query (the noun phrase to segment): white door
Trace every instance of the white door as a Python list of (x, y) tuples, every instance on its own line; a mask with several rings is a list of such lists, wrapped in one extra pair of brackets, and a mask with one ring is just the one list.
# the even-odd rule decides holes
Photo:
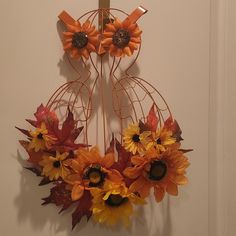
[(0, 235), (4, 236), (21, 235), (29, 236), (48, 235), (64, 236), (69, 235), (100, 235), (171, 236), (235, 236), (236, 198), (234, 179), (235, 166), (234, 147), (235, 128), (236, 74), (236, 2), (232, 0), (179, 0), (111, 1), (111, 6), (130, 12), (141, 4), (150, 11), (138, 22), (143, 31), (143, 41), (142, 50), (137, 65), (140, 75), (157, 88), (165, 98), (170, 106), (173, 114), (182, 128), (185, 148), (193, 148), (194, 152), (188, 154), (191, 164), (188, 169), (189, 185), (180, 188), (179, 197), (166, 197), (162, 203), (158, 204), (152, 199), (144, 208), (142, 215), (135, 223), (131, 232), (120, 229), (113, 231), (83, 222), (71, 232), (71, 213), (58, 215), (55, 206), (41, 207), (41, 198), (48, 195), (49, 187), (37, 187), (38, 179), (30, 173), (22, 169), (22, 162), (19, 158), (19, 152), (25, 154), (17, 141), (23, 137), (14, 129), (15, 125), (25, 127), (25, 117), (30, 117), (40, 103), (45, 102), (56, 88), (65, 82), (65, 74), (70, 73), (62, 61), (63, 52), (57, 29), (57, 15), (64, 9), (76, 18), (88, 10), (97, 8), (98, 1), (75, 0), (71, 1), (62, 1), (0, 0), (1, 34), (0, 47), (1, 85), (0, 83), (1, 133), (0, 139), (1, 149), (0, 181), (1, 185), (0, 210), (1, 208)]

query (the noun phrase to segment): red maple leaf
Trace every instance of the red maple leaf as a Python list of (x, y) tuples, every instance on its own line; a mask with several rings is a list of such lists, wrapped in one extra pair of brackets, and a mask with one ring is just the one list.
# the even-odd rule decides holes
[(125, 150), (123, 146), (121, 144), (116, 138), (115, 140), (115, 145), (118, 156), (118, 159), (116, 163), (114, 164), (114, 168), (121, 172), (122, 173), (125, 168), (130, 165), (130, 164), (132, 153), (129, 152)]
[(83, 195), (81, 199), (78, 201), (77, 202), (78, 204), (76, 209), (72, 214), (72, 230), (81, 220), (83, 216), (87, 217), (87, 221), (89, 220), (92, 215), (92, 211), (90, 209), (92, 205), (92, 197), (89, 191), (87, 190), (86, 190)]
[(107, 149), (110, 150), (113, 152), (116, 150), (117, 155), (117, 159), (116, 161), (111, 168), (115, 169), (120, 172), (120, 173), (123, 177), (126, 184), (128, 187), (131, 183), (133, 181), (127, 178), (127, 177), (123, 175), (123, 172), (125, 168), (131, 165), (131, 159), (132, 153), (126, 151), (118, 140), (113, 137), (110, 143), (110, 147)]
[(148, 126), (150, 130), (155, 132), (157, 128), (158, 121), (159, 121), (157, 116), (156, 113), (156, 106), (154, 103), (151, 108), (147, 117), (147, 120), (146, 125)]
[(44, 154), (44, 152), (42, 151), (35, 152), (34, 149), (29, 149), (29, 141), (20, 140), (19, 142), (27, 152), (29, 156), (29, 159), (27, 161), (35, 165), (39, 165), (37, 164), (41, 161)]
[(171, 117), (169, 117), (164, 123), (164, 128), (166, 128), (168, 130), (172, 131), (173, 135), (172, 135), (175, 139), (176, 137), (176, 141), (179, 142), (183, 140), (181, 136), (182, 132), (179, 125), (178, 124), (176, 120), (172, 120), (174, 119)]
[(65, 210), (69, 208), (73, 203), (72, 199), (71, 198), (71, 193), (70, 191), (66, 189), (66, 185), (63, 181), (62, 183), (56, 183), (56, 185), (50, 190), (50, 194), (48, 197), (41, 199), (45, 202), (41, 203), (43, 204), (41, 205), (54, 204), (57, 206), (62, 206), (62, 208), (59, 213), (60, 213)]
[(55, 137), (55, 141), (51, 148), (53, 148), (58, 150), (62, 149), (62, 151), (68, 151), (75, 150), (81, 147), (85, 147), (88, 145), (82, 144), (76, 144), (75, 142), (77, 138), (83, 129), (83, 127), (76, 128), (76, 123), (77, 123), (74, 119), (73, 114), (68, 108), (68, 115), (62, 125), (62, 127), (60, 130), (58, 123), (53, 122), (53, 121), (48, 123), (47, 125), (48, 131), (49, 129), (49, 134)]
[(46, 125), (53, 123), (58, 125), (59, 123), (59, 121), (55, 112), (50, 110), (48, 107), (43, 106), (43, 104), (41, 104), (37, 109), (36, 113), (34, 113), (35, 118), (36, 116), (36, 121), (28, 119), (27, 120), (30, 124), (36, 127), (39, 127), (43, 121)]
[[(53, 138), (53, 143), (51, 146), (51, 150), (57, 150), (62, 152), (75, 150), (81, 147), (85, 147), (88, 145), (75, 143), (77, 138), (82, 131), (84, 127), (77, 127), (77, 123), (74, 119), (73, 113), (68, 109), (68, 115), (63, 123), (61, 128), (59, 128), (59, 121), (54, 111), (50, 111), (49, 107), (45, 107), (41, 104), (37, 109), (35, 114), (36, 120), (31, 120), (27, 119), (28, 122), (35, 127), (40, 127), (43, 121), (44, 122), (48, 131), (48, 135)], [(29, 161), (35, 160), (34, 156), (40, 156), (38, 152), (38, 155), (32, 151), (30, 151), (25, 147), (27, 146), (25, 141), (19, 141), (25, 148), (31, 157)], [(31, 139), (32, 138), (29, 131), (27, 130), (16, 127), (20, 131)]]

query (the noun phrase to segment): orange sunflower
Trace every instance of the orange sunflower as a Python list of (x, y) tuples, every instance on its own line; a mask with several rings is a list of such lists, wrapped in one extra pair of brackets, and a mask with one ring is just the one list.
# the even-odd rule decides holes
[(129, 167), (124, 170), (124, 174), (128, 177), (132, 179), (137, 179), (130, 185), (130, 190), (134, 192), (139, 192), (140, 196), (144, 198), (148, 196), (151, 188), (154, 187), (154, 194), (157, 202), (159, 202), (164, 198), (165, 192), (171, 195), (178, 195), (178, 185), (185, 185), (188, 181), (185, 175), (186, 173), (186, 169), (190, 164), (187, 158), (183, 154), (183, 152), (179, 151), (180, 144), (173, 145), (164, 152), (160, 154), (155, 148), (151, 149), (142, 157), (138, 156), (134, 156), (130, 159), (134, 167)]
[(63, 32), (64, 36), (64, 49), (65, 51), (69, 51), (71, 57), (77, 59), (81, 58), (81, 56), (85, 58), (86, 59), (88, 59), (91, 52), (95, 52), (96, 51), (96, 47), (98, 43), (98, 36), (99, 32), (96, 29), (94, 25), (93, 27), (89, 21), (86, 21), (82, 26), (79, 21), (75, 21), (73, 25), (69, 24), (66, 25), (66, 26), (68, 30), (69, 31)]
[(101, 43), (103, 47), (109, 51), (111, 56), (121, 57), (126, 56), (124, 55), (131, 56), (134, 52), (134, 50), (137, 50), (141, 41), (141, 37), (140, 37), (142, 32), (139, 28), (137, 24), (130, 21), (126, 19), (126, 20), (122, 22), (117, 18), (115, 18), (114, 22), (107, 24), (103, 33), (103, 39)]
[(89, 150), (83, 149), (78, 150), (77, 154), (77, 158), (73, 159), (69, 159), (66, 161), (66, 165), (71, 167), (74, 172), (73, 174), (69, 175), (65, 178), (65, 181), (72, 186), (72, 191), (71, 196), (73, 201), (80, 199), (83, 194), (85, 189), (90, 189), (94, 187), (101, 187), (105, 181), (107, 179), (112, 181), (118, 183), (123, 179), (120, 173), (116, 170), (111, 168), (115, 161), (114, 153), (108, 153), (103, 157), (101, 156), (97, 147), (94, 147)]

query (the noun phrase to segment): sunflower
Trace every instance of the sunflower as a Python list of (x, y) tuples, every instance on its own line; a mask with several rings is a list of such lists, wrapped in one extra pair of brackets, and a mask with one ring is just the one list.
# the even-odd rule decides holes
[(134, 156), (130, 159), (134, 167), (129, 167), (124, 170), (124, 174), (128, 177), (136, 180), (131, 184), (130, 189), (131, 191), (138, 192), (140, 196), (144, 198), (148, 196), (151, 188), (154, 187), (154, 194), (157, 202), (160, 202), (163, 198), (166, 192), (172, 195), (178, 195), (178, 185), (185, 185), (188, 181), (185, 175), (186, 173), (186, 169), (190, 164), (187, 158), (183, 154), (183, 152), (179, 151), (180, 144), (173, 145), (164, 152), (160, 154), (155, 148), (151, 149), (142, 157), (138, 156)]
[(172, 131), (169, 130), (165, 128), (162, 128), (158, 130), (157, 131), (152, 133), (152, 138), (153, 138), (147, 145), (147, 149), (154, 147), (158, 152), (164, 152), (168, 146), (173, 144), (177, 141), (176, 140), (172, 135)]
[(75, 173), (68, 175), (65, 181), (72, 186), (72, 191), (71, 196), (73, 201), (80, 199), (83, 195), (85, 189), (90, 189), (94, 187), (102, 187), (106, 179), (110, 180), (114, 182), (121, 182), (123, 178), (120, 173), (116, 170), (111, 168), (115, 161), (114, 153), (108, 153), (103, 157), (101, 156), (97, 147), (94, 147), (89, 150), (83, 149), (78, 150), (77, 154), (77, 158), (73, 159), (68, 159), (65, 164), (70, 167)]
[(63, 179), (70, 173), (69, 169), (65, 166), (65, 161), (63, 161), (67, 158), (68, 154), (67, 152), (63, 153), (56, 152), (56, 157), (54, 156), (44, 156), (42, 161), (39, 162), (39, 163), (43, 168), (42, 174), (48, 177), (49, 177), (50, 181), (59, 179), (59, 177), (62, 177)]
[(124, 183), (120, 184), (116, 184), (110, 181), (106, 181), (103, 188), (101, 189), (96, 188), (91, 190), (92, 197), (93, 197), (91, 210), (93, 213), (94, 220), (98, 222), (104, 224), (108, 226), (112, 226), (120, 222), (124, 224), (127, 228), (130, 224), (130, 218), (133, 213), (133, 204), (143, 204), (146, 202), (141, 198), (136, 195), (136, 194), (129, 192), (128, 188), (126, 187)]
[(49, 149), (56, 139), (49, 135), (48, 136), (48, 131), (44, 122), (43, 121), (40, 128), (36, 128), (34, 131), (30, 131), (30, 136), (31, 134), (32, 139), (29, 144), (29, 149), (34, 149), (36, 153), (37, 152), (46, 148)]
[(150, 133), (152, 132), (148, 131), (141, 132), (141, 131), (139, 126), (137, 122), (136, 124), (130, 124), (128, 128), (124, 131), (124, 135), (123, 139), (124, 143), (124, 148), (128, 151), (133, 152), (131, 153), (136, 154), (137, 152), (141, 154), (145, 151), (145, 146), (147, 142), (148, 144), (149, 136), (152, 134)]
[(73, 58), (78, 59), (82, 56), (86, 59), (88, 59), (91, 52), (95, 52), (96, 51), (96, 47), (98, 44), (98, 34), (99, 34), (94, 25), (93, 27), (90, 22), (86, 21), (82, 26), (79, 21), (75, 21), (74, 24), (67, 24), (66, 26), (68, 31), (64, 32), (63, 31), (64, 37), (64, 50), (70, 52), (70, 56)]
[(133, 51), (138, 49), (138, 46), (141, 42), (141, 35), (142, 31), (141, 31), (136, 23), (132, 23), (131, 21), (126, 19), (126, 20), (122, 22), (117, 18), (115, 18), (114, 22), (107, 24), (103, 33), (103, 39), (101, 43), (103, 47), (109, 51), (111, 56), (121, 57), (126, 56), (124, 55), (130, 56), (135, 52)]

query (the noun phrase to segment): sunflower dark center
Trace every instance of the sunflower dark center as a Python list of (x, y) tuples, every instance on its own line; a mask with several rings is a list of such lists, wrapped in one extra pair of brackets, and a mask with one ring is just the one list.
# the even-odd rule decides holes
[(151, 163), (151, 165), (149, 173), (149, 178), (152, 180), (156, 180), (156, 181), (160, 180), (164, 178), (167, 172), (167, 165), (162, 161), (155, 161)]
[(89, 186), (92, 187), (96, 187), (100, 185), (104, 182), (105, 178), (105, 172), (104, 174), (101, 170), (101, 167), (100, 166), (96, 166), (94, 167), (90, 167), (86, 173), (85, 176), (85, 178), (89, 180)]
[(112, 40), (114, 45), (119, 48), (123, 48), (127, 46), (129, 44), (130, 40), (130, 36), (129, 32), (123, 29), (118, 29), (120, 30), (117, 30), (113, 36)]
[(159, 137), (156, 141), (157, 144), (160, 145), (161, 145), (161, 139)]
[(135, 136), (134, 134), (132, 138), (133, 142), (140, 142), (140, 136), (138, 134), (135, 134)]
[(77, 32), (75, 33), (74, 34), (72, 39), (72, 43), (73, 47), (80, 49), (84, 48), (88, 43), (88, 37), (86, 33), (84, 32)]
[(53, 167), (56, 168), (60, 168), (61, 164), (60, 161), (56, 161), (54, 162), (53, 163)]
[(117, 194), (111, 194), (107, 200), (104, 202), (108, 205), (112, 207), (117, 207), (128, 201), (128, 198), (126, 197), (122, 197), (121, 195)]
[(38, 139), (42, 140), (43, 138), (43, 134), (41, 133), (40, 132), (37, 136)]

